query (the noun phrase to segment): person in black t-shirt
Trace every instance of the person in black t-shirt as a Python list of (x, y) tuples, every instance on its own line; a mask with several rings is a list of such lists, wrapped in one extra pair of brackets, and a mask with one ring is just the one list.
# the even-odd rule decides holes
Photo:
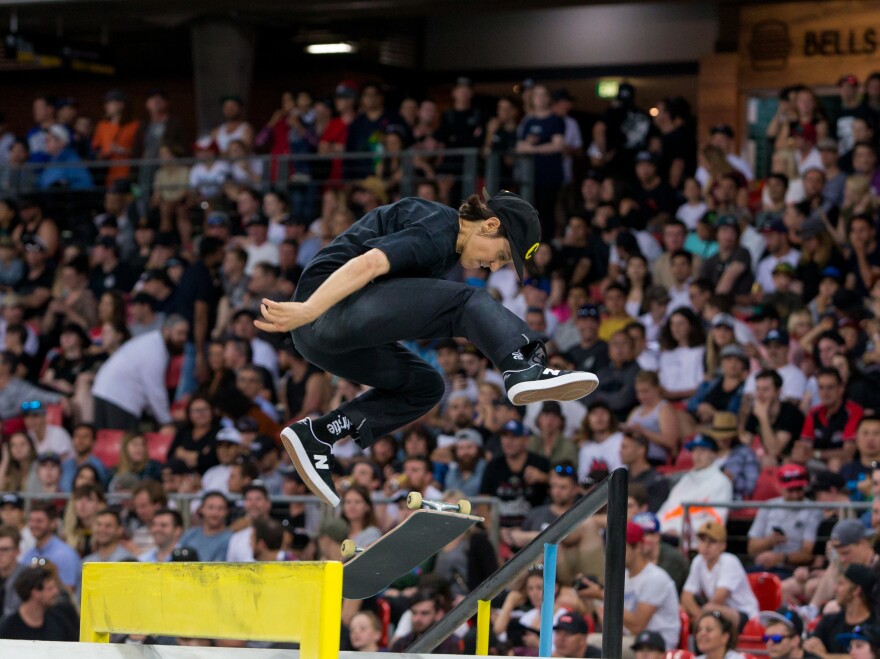
[(16, 287), (16, 291), (21, 298), (22, 303), (25, 308), (25, 319), (37, 318), (42, 319), (47, 309), (52, 297), (51, 291), (54, 285), (55, 271), (50, 262), (45, 242), (38, 235), (32, 235), (23, 245), (25, 251), (24, 256), (26, 268), (26, 274)]
[(17, 611), (0, 621), (0, 638), (21, 640), (77, 642), (79, 631), (72, 626), (72, 622), (56, 605), (60, 593), (58, 585), (51, 572), (43, 567), (32, 567), (24, 570), (16, 579), (14, 587), (22, 602)]
[(501, 528), (520, 527), (531, 509), (544, 503), (547, 495), (550, 465), (548, 460), (538, 455), (527, 451), (528, 434), (524, 426), (518, 421), (509, 421), (501, 430), (501, 444), (502, 454), (493, 460), (487, 465), (480, 488), (480, 495), (499, 497), (498, 511)]
[(579, 309), (574, 323), (580, 334), (580, 343), (567, 351), (577, 368), (596, 372), (603, 369), (609, 364), (608, 346), (606, 342), (598, 338), (598, 330), (600, 322), (600, 311), (596, 305), (582, 305)]
[(458, 336), (468, 339), (502, 371), (508, 399), (515, 405), (548, 400), (577, 400), (591, 393), (599, 383), (595, 374), (547, 368), (546, 336), (531, 329), (485, 290), (444, 279), (456, 262), (466, 268), (484, 268), (496, 272), (511, 262), (521, 280), (525, 262), (538, 250), (542, 234), (537, 210), (519, 196), (505, 191), (485, 200), (473, 194), (457, 210), (413, 197), (372, 210), (317, 254), (303, 273), (292, 302), (261, 301), (264, 320), (255, 321), (258, 328), (268, 332), (291, 332), (295, 347), (310, 362), (332, 374), (373, 388), (315, 420), (307, 418), (282, 430), (282, 442), (311, 490), (333, 507), (340, 503), (331, 476), (331, 450), (333, 443), (351, 436), (362, 450), (370, 447), (376, 439), (423, 416), (445, 396), (444, 379), (436, 370), (398, 342)]
[(780, 458), (787, 457), (791, 454), (793, 442), (799, 439), (804, 420), (804, 416), (796, 406), (780, 399), (783, 381), (779, 373), (771, 369), (764, 369), (756, 375), (754, 398), (744, 426), (745, 436), (741, 439), (745, 445), (752, 446), (753, 437), (757, 436), (761, 442), (770, 465), (775, 466)]
[(721, 215), (716, 222), (716, 237), (719, 248), (718, 253), (705, 261), (702, 268), (701, 276), (709, 280), (714, 285), (716, 294), (726, 294), (743, 297), (750, 293), (754, 279), (751, 269), (751, 259), (748, 250), (740, 246), (740, 229), (736, 218), (732, 215)]
[(839, 639), (838, 635), (852, 633), (857, 626), (867, 623), (874, 623), (875, 619), (872, 609), (872, 595), (877, 580), (874, 570), (867, 566), (854, 564), (849, 566), (839, 579), (835, 594), (835, 599), (841, 610), (837, 613), (822, 616), (812, 636), (803, 643), (804, 650), (823, 656), (830, 654), (844, 654), (847, 650), (847, 644)]

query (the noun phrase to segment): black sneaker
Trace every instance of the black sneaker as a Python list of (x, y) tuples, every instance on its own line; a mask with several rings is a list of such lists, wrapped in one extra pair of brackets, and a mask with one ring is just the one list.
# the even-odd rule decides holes
[(292, 460), (299, 474), (308, 488), (317, 496), (325, 502), (333, 507), (339, 506), (340, 500), (335, 488), (331, 473), (331, 445), (318, 439), (312, 430), (311, 419), (307, 418), (285, 428), (281, 433), (281, 440)]
[(546, 353), (543, 344), (538, 343), (530, 354), (523, 355), (522, 368), (508, 370), (503, 373), (508, 399), (515, 405), (523, 405), (551, 400), (558, 401), (578, 400), (592, 393), (599, 384), (596, 374), (587, 372), (551, 369), (546, 367)]

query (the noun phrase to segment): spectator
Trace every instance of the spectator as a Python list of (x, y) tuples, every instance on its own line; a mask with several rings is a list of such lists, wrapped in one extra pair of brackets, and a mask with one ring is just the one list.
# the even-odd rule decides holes
[(62, 426), (49, 424), (46, 417), (46, 408), (40, 400), (28, 400), (21, 403), (21, 408), (28, 437), (34, 445), (37, 454), (53, 453), (60, 456), (64, 459), (69, 459), (75, 456), (70, 436)]
[[(161, 470), (158, 470), (157, 479), (144, 479), (133, 489), (131, 497), (130, 510), (125, 521), (126, 549), (136, 555), (140, 555), (153, 548), (153, 541), (150, 535), (150, 529), (154, 515), (159, 510), (168, 506), (167, 496), (161, 484)], [(111, 490), (115, 484), (111, 484)]]
[(232, 141), (241, 140), (246, 146), (251, 147), (254, 142), (254, 132), (252, 126), (243, 118), (244, 110), (242, 99), (234, 95), (226, 95), (221, 100), (221, 109), (224, 121), (211, 131), (211, 139), (217, 146), (221, 154), (226, 156)]
[(874, 622), (872, 595), (877, 580), (873, 569), (862, 565), (850, 565), (839, 578), (835, 593), (835, 599), (841, 611), (822, 616), (812, 635), (803, 642), (804, 650), (823, 658), (846, 653), (846, 638), (841, 639), (840, 635), (851, 634), (860, 625)]
[[(380, 85), (375, 82), (368, 82), (361, 87), (360, 102), (360, 111), (354, 118), (348, 126), (345, 151), (350, 152), (360, 152), (377, 151), (381, 146), (381, 141), (376, 139), (376, 135), (381, 135), (385, 133), (390, 125), (402, 125), (403, 121), (386, 110), (384, 94)], [(370, 160), (357, 159), (343, 161), (344, 180), (362, 179), (370, 174), (372, 165)]]
[(160, 425), (167, 426), (171, 421), (167, 389), (165, 385), (166, 371), (171, 357), (182, 354), (189, 325), (185, 319), (173, 314), (164, 321), (162, 330), (146, 333), (127, 342), (108, 359), (98, 370), (92, 390), (95, 400), (95, 423), (98, 428), (115, 428), (135, 431), (145, 410), (149, 410)]
[(635, 392), (639, 405), (632, 410), (623, 428), (625, 432), (646, 438), (648, 445), (648, 460), (651, 464), (658, 465), (666, 464), (677, 447), (680, 433), (675, 411), (670, 403), (663, 398), (659, 375), (650, 371), (640, 371), (635, 378)]
[[(748, 181), (754, 180), (754, 176), (750, 165), (743, 159), (733, 153), (735, 145), (735, 135), (732, 127), (726, 124), (719, 124), (711, 127), (709, 132), (710, 134), (709, 143), (713, 146), (721, 150), (729, 164), (737, 171)], [(700, 185), (705, 187), (709, 179), (709, 175), (704, 167), (700, 167), (696, 173), (696, 178)]]
[(217, 160), (217, 146), (209, 134), (198, 138), (193, 146), (194, 153), (197, 163), (189, 170), (189, 187), (192, 192), (193, 201), (200, 202), (206, 202), (216, 200), (221, 194), (223, 186), (231, 174), (228, 162), (224, 160)]
[(660, 342), (659, 380), (662, 387), (662, 395), (664, 399), (675, 401), (690, 397), (695, 393), (704, 376), (704, 369), (703, 365), (705, 337), (698, 317), (690, 309), (678, 308), (671, 314), (661, 333)]
[[(62, 531), (61, 535), (69, 546), (75, 550), (80, 557), (87, 555), (92, 552), (92, 530), (97, 513), (105, 508), (107, 504), (103, 486), (98, 483), (83, 483), (81, 478), (79, 484), (73, 486), (72, 494), (64, 511)], [(82, 473), (87, 473), (90, 468), (86, 466)]]
[(46, 161), (50, 166), (43, 169), (38, 180), (38, 187), (44, 190), (55, 189), (85, 190), (91, 188), (93, 184), (90, 174), (82, 164), (80, 158), (70, 145), (70, 131), (60, 124), (53, 124), (48, 128), (44, 139), (45, 151), (48, 157)]
[(749, 369), (749, 359), (745, 351), (738, 345), (733, 343), (722, 348), (719, 355), (721, 364), (721, 375), (701, 385), (696, 395), (688, 401), (687, 410), (701, 422), (709, 423), (717, 412), (724, 411), (735, 413), (739, 412), (745, 380)]
[(374, 613), (370, 611), (360, 611), (353, 616), (349, 624), (348, 629), (350, 642), (353, 650), (360, 652), (378, 652), (380, 649), (380, 644), (383, 634), (383, 628), (382, 623)]
[(704, 613), (699, 617), (695, 625), (696, 633), (696, 648), (700, 653), (697, 659), (745, 659), (745, 656), (734, 650), (737, 640), (737, 630), (735, 625), (719, 611), (713, 610)]
[[(141, 123), (132, 118), (131, 107), (124, 93), (119, 90), (111, 90), (104, 97), (105, 118), (97, 123), (92, 141), (92, 147), (98, 159), (110, 161), (108, 162), (130, 160), (137, 156), (136, 149), (141, 133)], [(131, 169), (130, 165), (115, 165), (109, 164), (104, 184), (109, 187), (116, 181), (130, 178)]]
[(651, 465), (647, 458), (649, 443), (645, 435), (624, 431), (621, 446), (621, 462), (628, 470), (630, 483), (637, 483), (645, 487), (648, 495), (648, 510), (654, 513), (658, 511), (669, 495), (669, 483)]
[(635, 659), (662, 659), (666, 653), (666, 645), (662, 636), (656, 632), (646, 631), (640, 634), (636, 637), (631, 649), (634, 653)]
[[(789, 335), (785, 330), (774, 330), (769, 331), (765, 336), (762, 343), (765, 347), (767, 358), (766, 363), (768, 368), (777, 372), (782, 378), (781, 395), (782, 399), (794, 404), (799, 404), (803, 397), (806, 390), (806, 378), (802, 370), (790, 362)], [(754, 395), (756, 386), (757, 373), (749, 376), (745, 383), (744, 394), (750, 396)]]
[[(625, 566), (627, 571), (624, 586), (624, 605), (623, 618), (624, 632), (623, 647), (632, 647), (635, 637), (645, 631), (654, 631), (661, 635), (667, 647), (677, 647), (681, 630), (679, 612), (679, 601), (674, 582), (665, 571), (647, 560), (643, 551), (644, 531), (640, 526), (630, 521), (627, 525)], [(578, 590), (580, 597), (601, 597), (604, 589), (590, 583), (588, 588)], [(590, 645), (601, 646), (601, 635), (595, 634), (589, 636)]]
[(89, 278), (89, 289), (96, 298), (101, 298), (106, 292), (114, 292), (127, 293), (131, 291), (137, 279), (137, 275), (131, 271), (128, 263), (120, 258), (119, 246), (115, 238), (108, 236), (99, 237), (94, 244), (91, 257), (92, 269)]
[(180, 540), (184, 532), (184, 527), (182, 517), (177, 511), (163, 508), (155, 512), (150, 527), (150, 533), (155, 547), (137, 557), (140, 562), (166, 562), (171, 560), (172, 551), (179, 546)]
[(62, 462), (61, 490), (65, 492), (72, 492), (73, 482), (77, 469), (84, 464), (90, 465), (98, 471), (101, 482), (106, 482), (106, 468), (100, 460), (94, 455), (93, 451), (96, 441), (96, 429), (90, 424), (81, 423), (74, 427), (71, 439), (74, 456)]
[(846, 288), (855, 290), (859, 296), (867, 296), (874, 283), (880, 276), (880, 248), (876, 236), (876, 229), (872, 215), (858, 214), (850, 220), (848, 237), (851, 253), (847, 263)]
[(780, 218), (771, 221), (762, 228), (762, 233), (766, 242), (767, 253), (757, 264), (755, 272), (755, 280), (765, 294), (773, 293), (777, 290), (772, 275), (775, 267), (780, 263), (788, 263), (793, 268), (797, 267), (800, 257), (800, 252), (792, 247), (789, 240), (788, 228)]
[(30, 565), (32, 560), (45, 558), (53, 563), (57, 568), (61, 582), (67, 586), (74, 587), (78, 586), (81, 573), (81, 562), (77, 553), (56, 535), (57, 525), (57, 510), (53, 502), (36, 501), (31, 504), (31, 508), (28, 516), (28, 527), (34, 538), (36, 544), (33, 548), (22, 555), (20, 562), (26, 565)]
[(677, 196), (674, 188), (663, 179), (658, 171), (660, 163), (659, 157), (648, 151), (641, 151), (635, 157), (635, 183), (629, 195), (639, 207), (637, 222), (633, 227), (639, 230), (644, 230), (652, 220), (660, 214), (670, 215), (676, 211)]
[(542, 457), (548, 460), (551, 464), (565, 461), (577, 464), (577, 447), (564, 436), (565, 420), (561, 405), (555, 401), (548, 401), (543, 403), (535, 424), (538, 429), (538, 434), (530, 436), (527, 446), (528, 452)]
[(118, 562), (133, 559), (132, 555), (122, 547), (120, 543), (124, 530), (119, 513), (111, 509), (105, 509), (97, 513), (92, 530), (92, 552), (83, 558), (83, 562)]
[(482, 435), (475, 429), (466, 428), (456, 431), (455, 436), (455, 443), (453, 447), (453, 458), (451, 462), (444, 481), (447, 489), (459, 490), (467, 497), (478, 496), (487, 465), (485, 455)]
[(555, 622), (553, 629), (553, 644), (555, 648), (554, 657), (587, 657), (587, 637), (589, 628), (583, 616), (575, 612), (564, 612)]
[(501, 429), (501, 454), (488, 464), (480, 487), (480, 494), (499, 497), (498, 513), (501, 527), (512, 527), (520, 525), (531, 507), (543, 504), (546, 494), (550, 464), (546, 459), (527, 450), (527, 434), (523, 425), (517, 421), (510, 421)]
[[(675, 583), (677, 592), (680, 594), (688, 576), (689, 566), (688, 560), (682, 555), (681, 551), (668, 542), (663, 541), (660, 532), (660, 521), (654, 513), (643, 511), (632, 515), (631, 521), (643, 528), (644, 533), (643, 550), (647, 559), (651, 562), (656, 564), (669, 574)], [(634, 498), (635, 488), (631, 488), (630, 498)]]
[(697, 618), (704, 612), (719, 611), (738, 630), (743, 629), (746, 623), (759, 613), (758, 601), (752, 591), (744, 569), (738, 558), (733, 554), (726, 552), (727, 533), (725, 527), (716, 522), (706, 522), (697, 530), (697, 546), (698, 555), (694, 558), (682, 595), (682, 606), (691, 618)]
[[(744, 430), (741, 440), (745, 445), (751, 446), (755, 437), (759, 440), (765, 456), (765, 462), (775, 466), (780, 458), (788, 458), (791, 454), (794, 443), (798, 441), (803, 424), (803, 416), (797, 406), (789, 401), (780, 400), (784, 382), (778, 371), (766, 369), (757, 373), (754, 379), (754, 396), (746, 410)], [(772, 346), (777, 344), (778, 331), (774, 330), (767, 337), (773, 336)]]
[(581, 436), (584, 441), (580, 445), (577, 462), (578, 468), (578, 481), (582, 482), (589, 477), (594, 464), (604, 465), (609, 472), (622, 466), (621, 457), (621, 446), (623, 435), (611, 410), (607, 404), (601, 400), (590, 402), (589, 410), (581, 425)]
[(378, 523), (371, 498), (370, 491), (358, 484), (352, 484), (342, 497), (342, 517), (349, 525), (349, 536), (355, 542), (356, 546), (366, 547), (379, 539), (382, 533), (378, 526)]
[(188, 402), (186, 414), (186, 422), (183, 427), (176, 431), (174, 439), (169, 447), (168, 454), (168, 461), (179, 460), (189, 467), (203, 473), (218, 463), (216, 452), (216, 444), (215, 440), (219, 427), (214, 415), (212, 404), (209, 399), (201, 395), (196, 395)]
[(14, 583), (15, 590), (21, 602), (16, 612), (0, 620), (0, 638), (39, 641), (59, 641), (76, 642), (79, 638), (78, 631), (66, 614), (55, 606), (59, 595), (59, 588), (52, 572), (44, 567), (39, 566), (27, 568), (18, 575)]
[[(796, 566), (809, 564), (812, 560), (816, 534), (821, 518), (821, 511), (813, 509), (790, 510), (779, 508), (765, 508), (758, 511), (748, 534), (748, 554), (755, 560), (755, 565), (767, 570), (772, 570), (787, 577)], [(779, 468), (777, 477), (784, 496), (772, 499), (767, 503), (777, 501), (796, 502), (804, 500), (805, 490), (809, 483), (807, 470), (803, 466), (796, 464), (786, 464)]]
[(12, 492), (9, 492), (0, 496), (0, 525), (12, 527), (18, 531), (20, 536), (19, 548), (21, 552), (27, 551), (33, 547), (35, 542), (26, 522), (24, 499), (20, 496)]
[(15, 590), (14, 585), (17, 576), (27, 568), (18, 562), (20, 551), (19, 545), (22, 540), (18, 529), (12, 526), (0, 525), (0, 618), (10, 615), (16, 611), (21, 601)]
[(37, 474), (37, 482), (29, 485), (28, 492), (38, 494), (55, 494), (60, 492), (61, 464), (61, 456), (55, 453), (49, 452), (38, 454), (36, 476)]
[(284, 529), (281, 523), (269, 517), (254, 520), (251, 538), (251, 547), (255, 561), (275, 561), (288, 560), (282, 548), (284, 537)]
[[(682, 532), (683, 512), (682, 503), (686, 501), (719, 503), (731, 501), (733, 497), (733, 490), (731, 481), (721, 470), (716, 463), (718, 451), (718, 444), (713, 438), (706, 435), (698, 435), (696, 439), (686, 444), (684, 448), (691, 451), (693, 466), (673, 487), (657, 514), (660, 520), (662, 533), (681, 536)], [(698, 529), (706, 521), (712, 521), (722, 524), (726, 523), (728, 508), (715, 508), (710, 505), (690, 509), (690, 518), (693, 529)]]
[(597, 337), (600, 324), (600, 313), (598, 307), (589, 304), (581, 306), (578, 310), (575, 324), (580, 336), (580, 342), (568, 350), (577, 368), (595, 372), (606, 366), (609, 360), (607, 343)]
[[(444, 602), (443, 597), (426, 589), (419, 589), (410, 601), (409, 611), (411, 615), (411, 632), (398, 638), (390, 647), (390, 652), (402, 652), (411, 645), (435, 623), (442, 619), (448, 607)], [(460, 650), (460, 641), (454, 636), (450, 636), (435, 648), (436, 652), (446, 654), (458, 654)]]
[(880, 417), (870, 416), (864, 416), (859, 420), (856, 430), (855, 442), (858, 459), (845, 464), (840, 468), (840, 473), (845, 479), (847, 489), (854, 493), (859, 492), (863, 494), (870, 489), (871, 475), (880, 458)]
[(802, 656), (808, 659), (812, 655), (803, 652), (802, 648), (804, 627), (803, 620), (797, 611), (784, 605), (775, 611), (761, 611), (759, 615), (759, 621), (764, 628), (764, 636), (766, 640), (768, 656), (772, 659), (795, 659)]
[(223, 561), (226, 557), (232, 533), (227, 527), (226, 522), (229, 512), (229, 505), (225, 495), (218, 491), (207, 491), (203, 496), (199, 511), (201, 519), (201, 524), (192, 526), (184, 533), (179, 542), (180, 547), (191, 547), (196, 550), (201, 561)]
[[(243, 506), (245, 515), (248, 525), (244, 528), (233, 533), (230, 539), (225, 559), (229, 562), (251, 562), (264, 559), (255, 559), (252, 539), (257, 522), (268, 519), (272, 506), (268, 490), (261, 481), (253, 481), (242, 489)], [(275, 551), (276, 555), (280, 546)]]
[(713, 284), (715, 292), (719, 294), (729, 294), (741, 300), (745, 300), (750, 293), (754, 279), (751, 270), (751, 258), (748, 250), (740, 245), (740, 229), (735, 217), (728, 215), (723, 215), (716, 220), (717, 238), (719, 250), (717, 254), (706, 260), (702, 267), (701, 276), (706, 278)]
[(855, 442), (856, 429), (863, 414), (861, 406), (845, 398), (845, 391), (840, 373), (834, 368), (822, 367), (816, 375), (820, 404), (812, 408), (807, 414), (800, 438), (811, 443), (813, 458), (824, 461), (831, 470), (838, 470), (842, 464), (852, 461), (856, 449)]
[(599, 385), (593, 395), (595, 399), (603, 401), (607, 403), (617, 419), (626, 419), (628, 414), (636, 407), (638, 401), (634, 382), (639, 371), (639, 366), (635, 359), (633, 342), (626, 330), (620, 330), (613, 335), (608, 342), (609, 352), (609, 363), (605, 368), (598, 371)]
[(207, 469), (202, 476), (202, 486), (207, 491), (218, 491), (228, 495), (228, 482), (232, 466), (241, 455), (243, 450), (241, 433), (233, 427), (223, 427), (217, 432), (214, 442), (218, 464)]

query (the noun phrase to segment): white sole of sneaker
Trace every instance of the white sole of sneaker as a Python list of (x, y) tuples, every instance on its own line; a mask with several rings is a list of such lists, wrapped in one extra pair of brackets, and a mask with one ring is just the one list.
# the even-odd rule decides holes
[(310, 491), (326, 503), (335, 508), (339, 506), (340, 500), (336, 494), (329, 490), (318, 473), (296, 433), (288, 427), (281, 431), (281, 441), (292, 460), (299, 474)]
[(532, 403), (548, 401), (563, 401), (578, 400), (592, 393), (600, 382), (595, 374), (587, 372), (577, 372), (556, 377), (551, 380), (523, 382), (517, 384), (510, 388), (507, 393), (508, 399), (515, 405), (524, 405)]

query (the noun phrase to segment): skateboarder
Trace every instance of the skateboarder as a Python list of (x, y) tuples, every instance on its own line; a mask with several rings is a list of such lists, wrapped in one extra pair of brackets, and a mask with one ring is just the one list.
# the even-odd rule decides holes
[(316, 255), (302, 274), (292, 302), (262, 301), (263, 320), (254, 321), (262, 331), (291, 332), (295, 347), (306, 359), (327, 372), (374, 388), (317, 419), (303, 419), (282, 431), (282, 440), (306, 485), (332, 507), (340, 504), (330, 472), (331, 446), (337, 441), (351, 435), (362, 449), (368, 448), (375, 440), (426, 414), (442, 399), (445, 382), (436, 370), (397, 342), (404, 340), (466, 337), (502, 371), (509, 400), (518, 405), (539, 401), (578, 399), (592, 392), (599, 382), (593, 373), (547, 369), (543, 335), (535, 332), (482, 289), (442, 279), (458, 260), (466, 268), (486, 268), (494, 272), (511, 262), (522, 280), (524, 263), (539, 248), (540, 224), (536, 210), (519, 196), (505, 191), (485, 200), (474, 194), (457, 209), (411, 197), (369, 212)]

